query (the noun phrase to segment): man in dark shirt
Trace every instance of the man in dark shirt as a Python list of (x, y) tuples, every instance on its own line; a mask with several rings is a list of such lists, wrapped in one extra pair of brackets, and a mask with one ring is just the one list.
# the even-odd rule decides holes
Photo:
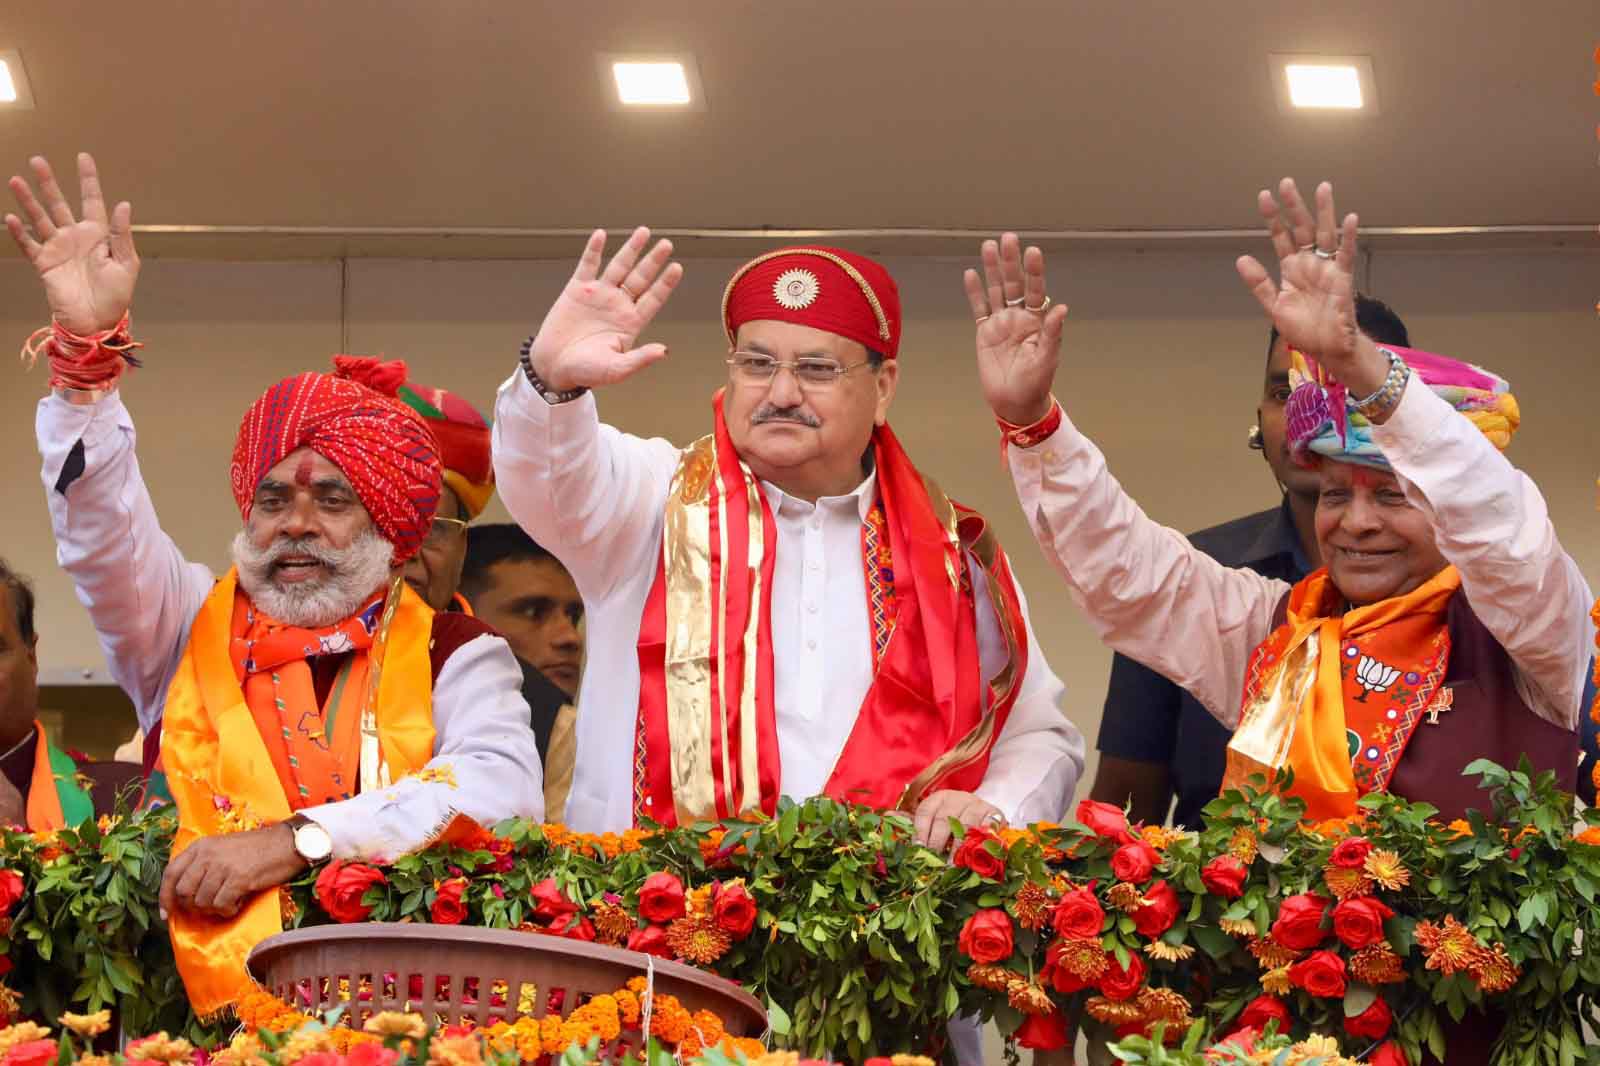
[[(1192, 695), (1148, 668), (1119, 654), (1114, 659), (1097, 746), (1101, 756), (1091, 798), (1121, 806), (1129, 803), (1132, 818), (1157, 825), (1166, 822), (1170, 813), (1175, 824), (1199, 828), (1202, 808), (1219, 793), (1229, 733)], [(1248, 443), (1263, 453), (1283, 496), (1279, 506), (1193, 534), (1190, 542), (1225, 565), (1249, 568), (1269, 577), (1294, 583), (1320, 564), (1313, 528), (1319, 481), (1317, 473), (1296, 467), (1289, 459), (1284, 416), (1290, 361), (1287, 347), (1274, 329), (1270, 338), (1263, 392)], [(1375, 342), (1410, 348), (1408, 333), (1400, 318), (1383, 302), (1360, 295), (1356, 299), (1358, 328)]]
[[(0, 824), (22, 826), (38, 831), (71, 827), (91, 817), (112, 813), (119, 792), (134, 785), (141, 777), (139, 766), (126, 763), (96, 763), (64, 753), (50, 743), (38, 721), (37, 634), (34, 628), (34, 597), (29, 583), (0, 559)], [(137, 789), (129, 789), (129, 806), (138, 800)]]

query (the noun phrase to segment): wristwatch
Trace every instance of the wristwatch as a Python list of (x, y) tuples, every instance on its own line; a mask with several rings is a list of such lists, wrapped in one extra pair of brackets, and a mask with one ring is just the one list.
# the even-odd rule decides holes
[(295, 814), (284, 823), (291, 828), (293, 845), (298, 855), (309, 864), (314, 865), (328, 858), (332, 850), (331, 836), (323, 826), (301, 814)]

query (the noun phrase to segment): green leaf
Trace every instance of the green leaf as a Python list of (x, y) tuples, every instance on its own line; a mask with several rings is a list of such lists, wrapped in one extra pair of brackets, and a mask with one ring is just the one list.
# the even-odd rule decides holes
[(793, 1023), (788, 1013), (774, 1000), (769, 997), (767, 1001), (768, 1024), (773, 1033), (780, 1035), (787, 1035), (791, 1032)]
[(1378, 997), (1377, 990), (1372, 986), (1358, 982), (1353, 982), (1348, 985), (1343, 1004), (1345, 1018), (1352, 1018), (1357, 1017), (1371, 1007)]

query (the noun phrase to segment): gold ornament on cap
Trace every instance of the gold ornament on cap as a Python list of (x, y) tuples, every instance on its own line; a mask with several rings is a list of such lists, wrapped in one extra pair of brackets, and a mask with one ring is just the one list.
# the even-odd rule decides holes
[(814, 273), (799, 268), (786, 271), (777, 278), (774, 284), (773, 293), (775, 300), (786, 309), (795, 310), (803, 309), (814, 303), (819, 294), (819, 281)]

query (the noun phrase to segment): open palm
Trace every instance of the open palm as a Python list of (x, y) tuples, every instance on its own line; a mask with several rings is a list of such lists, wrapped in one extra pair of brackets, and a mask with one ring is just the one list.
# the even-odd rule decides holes
[(1354, 355), (1358, 334), (1354, 300), (1354, 268), (1357, 240), (1357, 217), (1348, 214), (1340, 227), (1335, 228), (1332, 186), (1323, 182), (1316, 191), (1317, 214), (1314, 220), (1291, 178), (1281, 183), (1277, 199), (1265, 189), (1258, 196), (1258, 208), (1269, 225), (1269, 235), (1279, 260), (1280, 281), (1275, 284), (1265, 267), (1251, 256), (1240, 257), (1237, 264), (1240, 275), (1287, 344), (1323, 362), (1337, 376), (1340, 367)]
[(46, 160), (37, 156), (30, 161), (40, 192), (36, 198), (26, 179), (13, 176), (8, 184), (28, 221), (7, 213), (5, 224), (16, 244), (34, 266), (43, 284), (54, 319), (71, 332), (86, 335), (114, 328), (131, 305), (140, 265), (131, 235), (131, 205), (122, 201), (108, 216), (92, 157), (83, 152), (78, 158), (82, 218), (76, 220)]
[(976, 270), (965, 271), (964, 284), (977, 325), (976, 346), (980, 386), (989, 405), (1001, 419), (1016, 425), (1030, 425), (1050, 413), (1052, 381), (1058, 364), (1063, 326), (1067, 311), (1064, 305), (1050, 307), (1046, 297), (1043, 253), (1032, 246), (1024, 253), (1015, 234), (1005, 234), (998, 242), (986, 241), (982, 250), (984, 275), (981, 281)]
[(658, 343), (636, 346), (637, 339), (664, 304), (682, 275), (682, 265), (668, 262), (673, 246), (664, 239), (641, 258), (650, 233), (642, 227), (636, 230), (604, 269), (600, 268), (606, 233), (598, 230), (590, 236), (576, 270), (541, 324), (529, 354), (539, 378), (554, 390), (600, 386), (618, 382), (666, 355), (666, 347)]

